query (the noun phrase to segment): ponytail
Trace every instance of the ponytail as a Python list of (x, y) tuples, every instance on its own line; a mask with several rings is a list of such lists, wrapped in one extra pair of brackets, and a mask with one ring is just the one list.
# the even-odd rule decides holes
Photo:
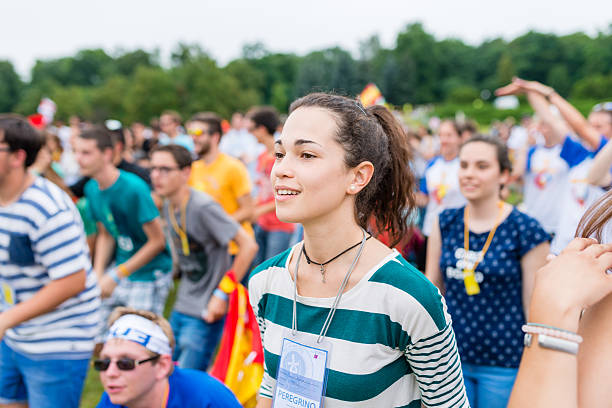
[(402, 126), (388, 109), (382, 106), (372, 106), (367, 109), (377, 120), (381, 126), (388, 140), (388, 153), (391, 158), (385, 174), (376, 186), (375, 192), (371, 200), (372, 213), (376, 221), (376, 226), (379, 231), (387, 230), (392, 240), (393, 245), (400, 241), (408, 229), (408, 219), (411, 209), (415, 207), (415, 198), (414, 194), (415, 178), (409, 166), (412, 157), (405, 132)]

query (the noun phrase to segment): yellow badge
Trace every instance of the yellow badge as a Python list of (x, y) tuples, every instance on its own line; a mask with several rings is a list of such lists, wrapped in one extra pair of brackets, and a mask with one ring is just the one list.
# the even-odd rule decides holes
[(469, 296), (476, 295), (480, 293), (480, 288), (478, 283), (475, 278), (474, 270), (468, 269), (464, 269), (463, 273), (464, 277), (464, 281), (466, 292)]
[(5, 305), (10, 306), (16, 305), (15, 304), (16, 300), (14, 291), (11, 286), (4, 282), (1, 283), (2, 297), (2, 301)]

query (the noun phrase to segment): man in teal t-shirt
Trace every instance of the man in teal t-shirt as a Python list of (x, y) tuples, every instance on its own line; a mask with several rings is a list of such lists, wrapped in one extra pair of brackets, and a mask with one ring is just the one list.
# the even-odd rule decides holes
[[(128, 306), (161, 314), (172, 282), (170, 272), (172, 268), (172, 261), (167, 247), (158, 212), (146, 183), (135, 175), (118, 170), (112, 163), (112, 155), (113, 135), (105, 129), (96, 127), (83, 133), (77, 138), (75, 152), (83, 175), (92, 177), (85, 187), (85, 194), (89, 202), (89, 213), (98, 226), (93, 265), (102, 291), (104, 318), (115, 306)], [(113, 267), (107, 270), (111, 260), (115, 261)]]

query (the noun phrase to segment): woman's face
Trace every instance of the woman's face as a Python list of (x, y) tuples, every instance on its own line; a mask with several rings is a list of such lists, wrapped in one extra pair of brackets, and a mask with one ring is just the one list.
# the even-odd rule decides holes
[(458, 151), (462, 141), (461, 137), (457, 132), (455, 128), (451, 123), (447, 122), (443, 122), (440, 126), (438, 131), (440, 142), (440, 153), (447, 159), (456, 157)]
[(462, 147), (459, 154), (460, 165), (458, 173), (460, 191), (468, 201), (478, 200), (489, 197), (493, 195), (499, 195), (500, 187), (508, 181), (508, 172), (501, 173), (496, 151), (494, 146), (484, 142), (471, 142)]
[(332, 113), (324, 108), (312, 107), (302, 107), (294, 111), (287, 119), (281, 136), (275, 145), (276, 161), (271, 173), (271, 180), (274, 187), (277, 217), (282, 221), (305, 223), (319, 219), (341, 208), (348, 208), (353, 211), (354, 201), (349, 193), (354, 193), (350, 188), (355, 175), (344, 163), (345, 152), (341, 145), (335, 141), (336, 122)]

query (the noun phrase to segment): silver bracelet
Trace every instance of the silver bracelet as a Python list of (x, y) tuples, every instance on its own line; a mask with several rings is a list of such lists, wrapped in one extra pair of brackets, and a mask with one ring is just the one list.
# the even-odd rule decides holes
[[(540, 347), (563, 352), (574, 355), (578, 353), (579, 344), (575, 342), (568, 340), (550, 336), (543, 334), (538, 334), (538, 344)], [(533, 334), (529, 333), (525, 333), (524, 342), (525, 347), (530, 347), (533, 342)]]

